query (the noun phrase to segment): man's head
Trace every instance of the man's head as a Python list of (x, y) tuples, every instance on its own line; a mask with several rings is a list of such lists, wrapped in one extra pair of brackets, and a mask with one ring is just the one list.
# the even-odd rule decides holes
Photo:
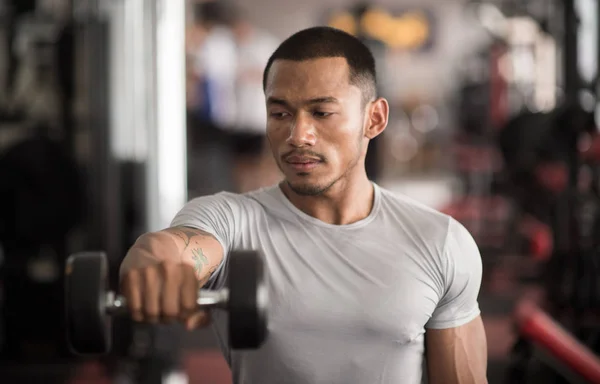
[(283, 42), (270, 58), (264, 72), (263, 82), (267, 103), (267, 134), (275, 159), (285, 176), (288, 184), (297, 194), (316, 195), (323, 193), (337, 183), (349, 183), (365, 174), (364, 161), (369, 140), (380, 134), (387, 124), (389, 106), (383, 98), (376, 98), (376, 80), (375, 61), (371, 52), (361, 41), (342, 31), (327, 27), (314, 27), (296, 33)]

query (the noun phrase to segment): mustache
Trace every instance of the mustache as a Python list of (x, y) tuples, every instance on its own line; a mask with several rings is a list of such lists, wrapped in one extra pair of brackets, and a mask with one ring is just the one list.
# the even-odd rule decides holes
[(325, 162), (326, 158), (322, 155), (313, 151), (309, 150), (299, 150), (295, 149), (285, 153), (281, 156), (283, 159), (287, 161), (290, 157), (309, 157), (317, 159), (322, 162)]

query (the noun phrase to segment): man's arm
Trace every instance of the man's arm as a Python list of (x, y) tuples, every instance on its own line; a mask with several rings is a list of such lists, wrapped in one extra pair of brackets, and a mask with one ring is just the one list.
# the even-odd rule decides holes
[(120, 275), (133, 268), (140, 268), (159, 263), (171, 263), (176, 264), (185, 263), (193, 267), (200, 286), (204, 286), (222, 262), (224, 249), (216, 238), (210, 234), (201, 230), (185, 227), (173, 227), (161, 231), (149, 233), (142, 235), (131, 248), (122, 262), (120, 269)]
[(426, 325), (425, 340), (428, 377), (431, 384), (487, 384), (487, 347), (486, 336), (479, 309), (478, 299), (482, 278), (482, 261), (478, 247), (472, 236), (464, 226), (452, 219), (449, 223), (448, 231), (442, 260), (441, 279), (445, 283), (439, 287), (440, 299), (434, 312)]
[(466, 324), (454, 328), (444, 329), (428, 329), (425, 336), (426, 340), (426, 352), (428, 379), (429, 384), (487, 384), (487, 345), (485, 332), (482, 320), (479, 316)]

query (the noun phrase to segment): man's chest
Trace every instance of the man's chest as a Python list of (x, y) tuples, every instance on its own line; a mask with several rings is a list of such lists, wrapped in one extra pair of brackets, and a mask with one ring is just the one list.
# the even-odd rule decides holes
[(434, 280), (420, 261), (420, 250), (410, 245), (402, 244), (401, 239), (383, 231), (378, 233), (354, 232), (338, 232), (282, 226), (271, 228), (268, 235), (257, 237), (246, 246), (261, 250), (265, 256), (271, 301), (270, 310), (270, 323), (275, 331), (284, 329), (304, 333), (309, 337), (361, 337), (389, 342), (406, 343), (422, 335), (425, 324), (431, 316), (439, 299)]

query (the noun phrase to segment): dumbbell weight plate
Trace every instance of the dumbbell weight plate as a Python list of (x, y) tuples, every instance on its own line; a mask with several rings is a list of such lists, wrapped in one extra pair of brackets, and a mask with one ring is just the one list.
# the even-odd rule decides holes
[(99, 355), (107, 353), (111, 346), (111, 318), (106, 312), (106, 298), (108, 274), (108, 264), (106, 256), (103, 252), (86, 252), (72, 255), (67, 259), (65, 280), (67, 335), (68, 343), (73, 353), (84, 355), (90, 354)]
[(267, 336), (268, 320), (268, 294), (263, 256), (257, 251), (235, 251), (230, 254), (229, 259), (228, 284), (229, 288), (229, 298), (227, 307), (229, 315), (229, 343), (232, 349), (255, 349), (261, 346)]

